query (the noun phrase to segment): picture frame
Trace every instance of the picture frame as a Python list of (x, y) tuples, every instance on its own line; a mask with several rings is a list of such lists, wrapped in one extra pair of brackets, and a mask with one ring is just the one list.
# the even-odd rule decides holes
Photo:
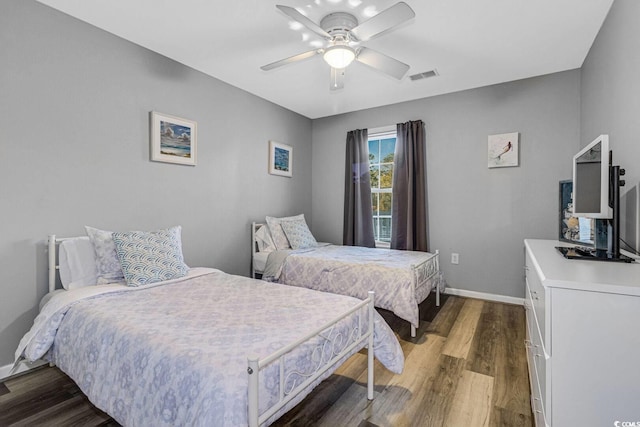
[(288, 177), (292, 177), (293, 161), (293, 147), (289, 145), (284, 144), (271, 140), (269, 142), (269, 173), (273, 175)]
[(186, 165), (195, 166), (197, 159), (197, 123), (194, 121), (153, 111), (150, 114), (150, 156), (152, 161)]
[(493, 135), (488, 135), (488, 168), (515, 167), (519, 166), (519, 133), (516, 132)]

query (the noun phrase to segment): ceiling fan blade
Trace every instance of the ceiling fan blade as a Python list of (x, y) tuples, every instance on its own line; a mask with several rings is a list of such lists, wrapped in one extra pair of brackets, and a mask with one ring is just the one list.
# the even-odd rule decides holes
[(294, 8), (288, 6), (280, 5), (276, 5), (276, 7), (291, 18), (303, 25), (315, 33), (326, 39), (331, 39), (331, 35), (324, 30), (318, 25), (305, 16)]
[(411, 7), (404, 2), (398, 2), (398, 3), (381, 12), (354, 28), (349, 32), (361, 41), (366, 41), (379, 34), (415, 17), (415, 13)]
[(309, 51), (289, 57), (266, 65), (260, 67), (262, 70), (267, 71), (295, 62), (310, 58), (322, 52), (322, 49), (317, 49), (315, 50)]
[(330, 83), (330, 90), (334, 91), (344, 88), (344, 79), (345, 69), (341, 69), (331, 68)]
[(402, 62), (376, 51), (365, 47), (360, 48), (356, 57), (356, 60), (362, 63), (380, 71), (397, 79), (400, 80), (406, 73), (409, 70), (410, 66)]

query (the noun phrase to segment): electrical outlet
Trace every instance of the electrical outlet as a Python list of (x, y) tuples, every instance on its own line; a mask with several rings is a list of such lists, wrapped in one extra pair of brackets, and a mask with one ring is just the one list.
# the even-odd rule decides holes
[(452, 253), (451, 256), (451, 263), (456, 265), (459, 264), (459, 254), (457, 253)]

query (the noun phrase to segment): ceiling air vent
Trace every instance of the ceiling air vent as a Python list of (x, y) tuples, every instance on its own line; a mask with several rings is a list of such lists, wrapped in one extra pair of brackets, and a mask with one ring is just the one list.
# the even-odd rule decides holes
[(431, 77), (434, 77), (439, 75), (437, 71), (436, 69), (416, 74), (409, 76), (409, 78), (413, 81), (414, 81)]

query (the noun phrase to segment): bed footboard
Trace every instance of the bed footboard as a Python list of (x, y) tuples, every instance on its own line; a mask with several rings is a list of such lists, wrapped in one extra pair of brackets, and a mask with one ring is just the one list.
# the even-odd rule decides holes
[(437, 250), (432, 255), (419, 264), (413, 265), (412, 266), (414, 289), (417, 293), (422, 288), (427, 285), (433, 286), (435, 281), (436, 293), (436, 305), (439, 306), (440, 283), (439, 276), (440, 272), (439, 263), (439, 250)]
[[(436, 306), (440, 306), (440, 298), (441, 286), (439, 262), (439, 250), (436, 250), (433, 254), (422, 262), (411, 266), (412, 270), (412, 277), (414, 289), (418, 304), (422, 302), (429, 294), (435, 283), (436, 297)], [(411, 328), (411, 337), (416, 337), (416, 328), (412, 323)], [(425, 287), (428, 287), (428, 292), (423, 291)], [(424, 298), (422, 296), (418, 297), (421, 293), (425, 293)]]
[[(336, 365), (343, 358), (354, 350), (368, 346), (368, 374), (367, 399), (373, 400), (373, 362), (374, 292), (369, 292), (369, 297), (339, 317), (297, 341), (260, 360), (257, 356), (248, 356), (248, 418), (250, 427), (258, 427), (276, 413), (299, 394), (306, 390), (310, 385), (328, 370)], [(285, 355), (303, 343), (316, 336), (320, 336), (324, 339), (313, 351), (313, 360), (318, 361), (312, 373), (291, 372), (285, 377)], [(277, 363), (280, 371), (279, 401), (259, 415), (259, 371), (273, 362)], [(335, 324), (366, 306), (367, 310), (367, 318), (360, 317), (357, 325), (349, 332), (350, 336), (345, 340), (341, 334), (334, 334)], [(304, 381), (297, 384), (295, 380), (289, 381), (293, 373), (300, 377), (305, 377)], [(364, 333), (363, 326), (367, 326)], [(369, 325), (363, 325), (364, 321)]]

